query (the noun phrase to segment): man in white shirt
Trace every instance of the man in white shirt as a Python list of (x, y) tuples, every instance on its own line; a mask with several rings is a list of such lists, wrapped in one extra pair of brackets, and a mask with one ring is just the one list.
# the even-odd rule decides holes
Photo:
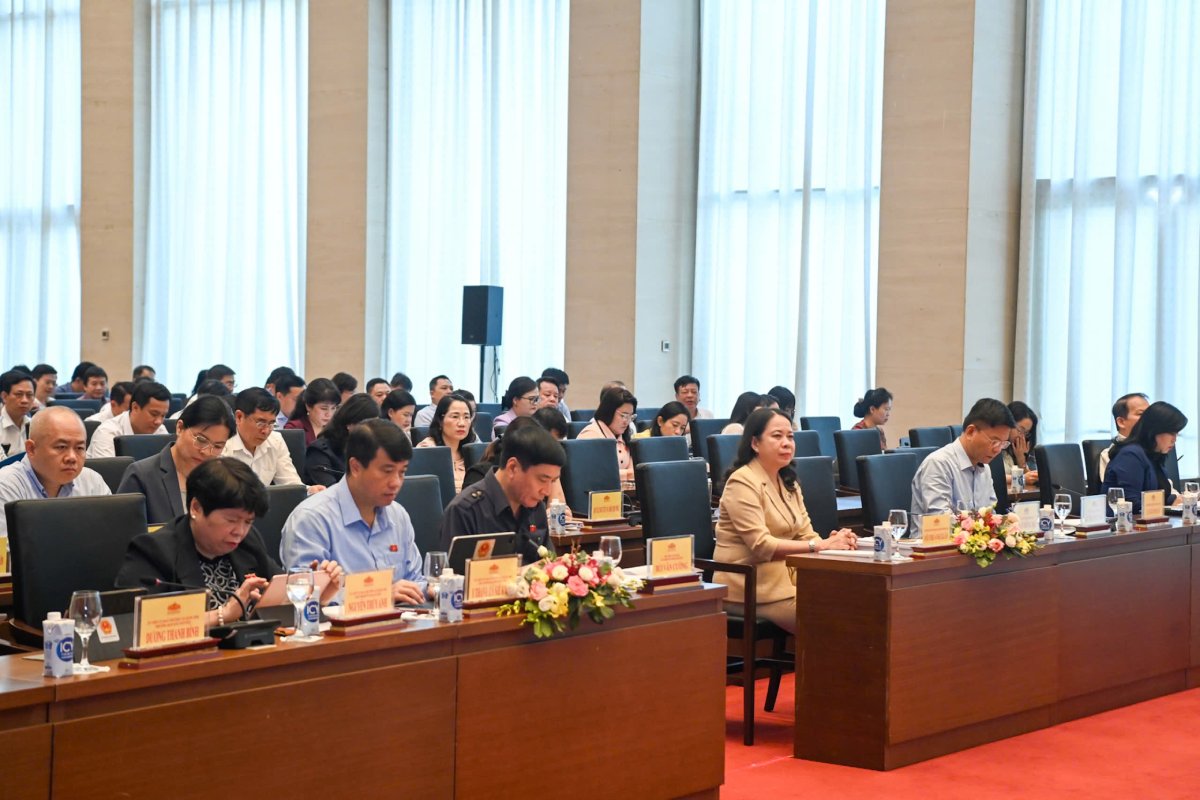
[[(302, 483), (282, 435), (273, 429), (279, 408), (278, 401), (265, 389), (255, 387), (242, 390), (236, 397), (234, 414), (237, 432), (226, 444), (223, 455), (241, 461), (249, 466), (264, 485), (298, 485)], [(325, 488), (321, 486), (309, 487), (310, 494)]]
[(438, 375), (431, 380), (429, 385), (431, 401), (430, 405), (424, 407), (417, 413), (412, 425), (420, 427), (428, 427), (432, 421), (438, 404), (443, 397), (453, 392), (454, 388), (452, 383), (446, 375)]
[(129, 410), (134, 383), (127, 380), (113, 384), (110, 391), (109, 402), (101, 406), (99, 411), (87, 417), (85, 421), (94, 421), (103, 422), (112, 419)]
[[(1143, 393), (1131, 393), (1118, 398), (1113, 407), (1112, 412), (1118, 432), (1117, 436), (1113, 440), (1114, 445), (1126, 440), (1139, 420), (1142, 414), (1149, 406), (1148, 396)], [(1103, 481), (1110, 458), (1112, 445), (1101, 453), (1099, 463), (1099, 479)]]
[(107, 395), (107, 388), (108, 377), (106, 371), (98, 365), (93, 365), (87, 369), (84, 375), (85, 385), (80, 399), (104, 400)]
[(16, 370), (11, 370), (0, 375), (0, 444), (0, 459), (24, 452), (29, 411), (33, 408), (35, 396), (34, 381), (30, 374)]
[(35, 390), (35, 410), (49, 405), (49, 400), (54, 394), (57, 383), (57, 372), (55, 368), (48, 364), (43, 363), (35, 365), (31, 374), (34, 380)]
[(683, 375), (674, 382), (675, 399), (687, 407), (692, 418), (713, 419), (713, 413), (709, 410), (699, 407), (700, 393), (700, 381), (692, 375)]
[[(82, 421), (72, 408), (50, 406), (36, 414), (30, 424), (29, 438), (25, 444), (26, 458), (0, 469), (0, 508), (12, 501), (27, 499), (47, 499), (77, 496), (100, 496), (112, 494), (109, 488), (99, 473), (84, 467), (86, 435)], [(6, 516), (0, 512), (0, 535), (7, 535)]]
[(87, 458), (111, 457), (115, 455), (115, 437), (139, 434), (166, 434), (168, 430), (162, 425), (168, 412), (171, 396), (167, 387), (155, 382), (145, 381), (135, 385), (131, 398), (129, 410), (101, 424), (94, 433), (87, 451)]

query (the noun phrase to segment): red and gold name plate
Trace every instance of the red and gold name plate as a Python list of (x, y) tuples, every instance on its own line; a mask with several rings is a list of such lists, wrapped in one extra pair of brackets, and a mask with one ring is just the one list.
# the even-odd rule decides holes
[(942, 547), (953, 544), (951, 533), (951, 515), (947, 513), (940, 514), (927, 514), (922, 516), (922, 546), (926, 548), (937, 547)]
[(1146, 522), (1166, 521), (1165, 506), (1165, 491), (1161, 490), (1145, 491), (1142, 494), (1141, 513), (1140, 522)]
[(392, 594), (392, 569), (384, 569), (372, 571), (350, 573), (345, 576), (345, 585), (342, 616), (343, 620), (377, 616), (394, 610)]
[(464, 606), (478, 606), (508, 602), (510, 600), (509, 587), (518, 580), (522, 560), (519, 554), (483, 559), (470, 559), (466, 563), (464, 598)]
[(589, 519), (593, 521), (615, 520), (622, 518), (622, 505), (623, 493), (619, 491), (591, 491), (589, 495)]
[(0, 573), (10, 573), (9, 556), (9, 545), (7, 536), (0, 536)]
[(651, 579), (673, 577), (685, 575), (696, 575), (693, 562), (694, 538), (691, 534), (670, 537), (652, 538), (647, 540), (648, 575)]
[(134, 632), (133, 641), (135, 650), (152, 650), (173, 647), (208, 640), (206, 623), (207, 601), (207, 592), (201, 590), (139, 597), (135, 598)]

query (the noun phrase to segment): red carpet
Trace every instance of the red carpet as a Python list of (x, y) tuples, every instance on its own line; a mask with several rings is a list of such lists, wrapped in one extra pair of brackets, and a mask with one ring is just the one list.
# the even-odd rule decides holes
[(767, 681), (759, 681), (756, 743), (752, 748), (742, 745), (741, 688), (727, 687), (727, 731), (725, 783), (721, 793), (722, 800), (772, 798), (871, 798), (875, 800), (954, 798), (1122, 798), (1141, 796), (1139, 800), (1200, 797), (1200, 689), (1183, 692), (884, 773), (799, 760), (791, 758), (794, 692), (793, 676), (785, 676), (774, 714), (761, 711)]

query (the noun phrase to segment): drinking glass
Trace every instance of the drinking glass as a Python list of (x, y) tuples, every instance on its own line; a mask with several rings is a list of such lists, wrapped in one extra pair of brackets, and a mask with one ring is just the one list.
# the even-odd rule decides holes
[(89, 661), (88, 652), (90, 638), (102, 616), (102, 608), (99, 592), (94, 590), (79, 590), (72, 593), (68, 614), (75, 622), (75, 630), (79, 635), (81, 643), (81, 662), (73, 668), (76, 673), (90, 673), (99, 671), (99, 668), (92, 666)]
[(1054, 511), (1059, 521), (1059, 534), (1063, 534), (1065, 518), (1069, 515), (1072, 505), (1071, 495), (1065, 493), (1055, 494), (1054, 501)]
[(310, 641), (302, 632), (303, 628), (303, 607), (314, 589), (314, 576), (312, 570), (308, 568), (291, 568), (288, 573), (286, 583), (286, 590), (289, 601), (293, 604), (295, 612), (295, 633), (289, 639), (293, 641)]
[(599, 548), (602, 554), (611, 559), (614, 567), (619, 566), (622, 554), (622, 545), (620, 536), (600, 536)]
[(907, 531), (908, 523), (908, 516), (906, 510), (902, 509), (893, 509), (889, 511), (888, 521), (891, 527), (891, 533), (896, 543), (892, 557), (892, 561), (900, 561), (906, 558), (900, 554), (898, 543)]
[(1188, 494), (1195, 495), (1200, 493), (1200, 482), (1188, 481), (1183, 483), (1183, 491)]
[(1107, 490), (1107, 502), (1115, 517), (1117, 513), (1117, 509), (1118, 503), (1124, 500), (1124, 493), (1123, 488), (1118, 487), (1114, 487)]
[(425, 554), (424, 565), (424, 575), (427, 581), (430, 593), (436, 604), (440, 586), (440, 577), (448, 565), (448, 553), (441, 551), (431, 551)]

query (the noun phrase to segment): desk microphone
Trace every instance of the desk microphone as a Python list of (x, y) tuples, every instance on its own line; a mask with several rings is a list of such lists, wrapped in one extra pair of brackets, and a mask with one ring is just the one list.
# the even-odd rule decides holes
[(193, 591), (202, 590), (207, 591), (207, 586), (196, 586), (182, 583), (166, 581), (159, 579), (154, 579), (153, 588), (165, 588), (178, 590)]
[(313, 470), (330, 474), (335, 476), (339, 479), (345, 475), (344, 471), (340, 471), (324, 465), (319, 465), (312, 467)]
[(1055, 493), (1066, 493), (1081, 499), (1086, 496), (1086, 495), (1074, 490), (1052, 482), (1051, 486)]

